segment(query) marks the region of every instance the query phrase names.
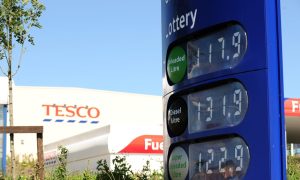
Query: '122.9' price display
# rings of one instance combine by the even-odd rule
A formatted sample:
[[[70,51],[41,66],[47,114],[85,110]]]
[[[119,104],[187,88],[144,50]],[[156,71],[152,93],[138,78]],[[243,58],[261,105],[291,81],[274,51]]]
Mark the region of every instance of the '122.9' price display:
[[[190,179],[238,179],[242,179],[246,172],[250,161],[249,148],[241,138],[237,137],[228,138],[206,142],[197,143],[189,145],[189,164],[192,168],[189,169]]]

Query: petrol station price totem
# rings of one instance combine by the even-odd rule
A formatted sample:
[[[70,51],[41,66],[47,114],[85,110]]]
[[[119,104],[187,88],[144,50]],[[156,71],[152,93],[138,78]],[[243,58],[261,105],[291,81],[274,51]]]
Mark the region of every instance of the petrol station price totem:
[[[281,36],[280,27],[279,0],[230,0],[226,1],[214,0],[162,0],[163,83],[164,103],[164,157],[165,179],[181,180],[188,179],[213,179],[220,180],[224,179],[269,180],[286,179],[285,136],[283,113],[283,97],[281,59]]]

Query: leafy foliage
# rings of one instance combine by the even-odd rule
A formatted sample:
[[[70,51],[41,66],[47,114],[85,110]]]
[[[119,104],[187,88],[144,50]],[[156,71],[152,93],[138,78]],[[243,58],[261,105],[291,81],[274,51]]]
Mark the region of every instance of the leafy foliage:
[[[26,40],[34,46],[34,39],[29,32],[30,29],[34,27],[37,28],[42,28],[42,27],[38,20],[42,14],[45,9],[45,6],[37,0],[2,0],[0,4],[0,46],[6,49],[13,48],[9,46],[9,34],[11,34],[19,44],[23,44]]]
[[[24,45],[26,41],[34,46],[34,38],[30,32],[32,28],[36,28],[40,29],[42,27],[39,21],[43,11],[45,10],[45,6],[37,0],[0,0],[0,60],[6,59],[7,65],[7,73],[1,68],[2,73],[11,79],[17,71],[12,74],[13,49],[18,49],[16,44],[20,45],[20,56],[18,65],[16,70],[19,70],[22,57],[24,50]]]
[[[160,172],[156,170],[152,171],[150,167],[150,162],[151,161],[147,160],[145,166],[144,164],[143,168],[141,172],[135,174],[136,178],[140,180],[162,180],[163,178],[163,169],[160,170]]]
[[[287,172],[287,176],[289,180],[299,180],[300,178],[300,157],[294,156],[288,156],[287,162],[288,162]]]
[[[86,170],[81,173],[77,173],[68,175],[68,178],[66,179],[71,180],[95,180],[96,178],[96,173],[92,171],[88,170]]]
[[[146,180],[150,178],[151,175],[150,162],[151,161],[147,160],[145,165],[143,167],[142,171],[138,174],[137,175],[138,179],[142,180]]]
[[[21,161],[19,156],[16,156],[16,175],[18,178],[19,179],[24,179],[26,177],[30,177],[30,179],[36,179],[37,177],[37,168],[36,170],[37,163],[32,154],[28,155],[23,155]],[[11,164],[11,158],[9,157],[7,157],[7,164],[5,164],[9,167]],[[9,178],[12,175],[9,168],[8,168],[6,172]]]
[[[95,173],[91,172],[93,171],[85,170],[82,175],[82,180],[92,180],[96,179]]]
[[[63,180],[67,179],[67,167],[66,169],[67,163],[68,150],[67,148],[63,146],[59,146],[58,149],[59,150],[58,159],[59,163],[54,172],[55,179],[58,179]]]
[[[160,171],[151,170],[150,165],[150,161],[146,161],[146,162],[141,171],[137,173],[133,173],[130,165],[126,161],[126,157],[116,156],[112,161],[113,165],[111,169],[106,160],[99,160],[97,163],[97,172],[87,169],[82,172],[68,173],[67,168],[68,149],[63,146],[58,146],[58,152],[59,152],[57,156],[58,160],[57,166],[52,170],[46,172],[45,179],[48,180],[163,180],[163,171],[162,166]],[[21,162],[17,157],[17,180],[37,180],[38,178],[36,174],[37,169],[36,162],[31,154],[23,157]],[[9,180],[13,178],[9,175],[4,177]],[[9,164],[10,162],[10,158],[7,158]],[[4,178],[0,176],[0,180]]]
[[[125,180],[123,179],[129,180],[133,180],[133,173],[131,169],[131,165],[130,165],[126,162],[126,158],[125,156],[121,157],[120,156],[116,156],[112,161],[114,168],[113,170],[110,170],[106,160],[100,160],[96,163],[98,164],[97,167],[98,173],[96,179],[99,180]]]

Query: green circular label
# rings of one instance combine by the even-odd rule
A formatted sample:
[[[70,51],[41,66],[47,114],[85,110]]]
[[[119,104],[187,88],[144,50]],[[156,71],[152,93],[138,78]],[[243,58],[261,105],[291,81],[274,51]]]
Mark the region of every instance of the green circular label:
[[[167,62],[167,72],[168,76],[171,81],[171,82],[175,84],[181,82],[184,77],[186,73],[187,65],[187,61],[186,54],[184,49],[178,46],[176,47],[175,47],[170,51]]]
[[[169,174],[172,180],[185,180],[188,173],[189,167],[188,157],[184,149],[183,148],[178,146],[172,152],[169,158],[168,167]]]

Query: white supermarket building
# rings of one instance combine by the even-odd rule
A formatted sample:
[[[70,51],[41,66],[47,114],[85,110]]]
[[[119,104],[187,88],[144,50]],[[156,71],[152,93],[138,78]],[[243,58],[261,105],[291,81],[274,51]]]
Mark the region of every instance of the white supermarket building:
[[[44,126],[44,132],[43,136],[45,165],[46,168],[54,166],[57,162],[57,147],[62,144],[69,150],[68,159],[68,169],[71,171],[78,171],[86,169],[95,170],[97,166],[97,161],[101,159],[106,159],[109,163],[116,155],[125,155],[128,163],[132,165],[132,169],[135,171],[141,170],[146,161],[149,160],[152,169],[161,169],[163,158],[163,136],[162,97],[158,96],[106,91],[90,89],[76,88],[50,87],[37,87],[13,86],[14,126]],[[27,155],[36,155],[36,134],[15,134],[15,147],[16,153],[21,158]],[[8,96],[7,79],[0,76],[0,85],[1,89],[0,98],[0,106],[3,107],[8,103]],[[3,146],[9,148],[8,140]]]
[[[43,138],[44,148],[45,168],[52,168],[57,162],[57,148],[60,144],[64,146],[69,150],[68,159],[68,171],[81,171],[86,169],[95,170],[97,166],[97,161],[105,158],[111,167],[111,160],[118,155],[125,155],[128,162],[134,171],[141,170],[146,161],[149,160],[151,169],[160,169],[163,164],[163,116],[162,97],[158,96],[128,93],[78,88],[13,86],[14,100],[14,126],[44,126],[44,131]],[[293,143],[300,144],[300,98],[290,98],[285,100],[285,112],[287,143]],[[36,134],[15,134],[15,146],[16,154],[21,158],[28,155],[36,156]],[[0,124],[8,113],[5,107],[8,103],[8,83],[6,78],[0,76],[0,107],[3,113],[0,113]],[[9,147],[8,140],[5,144],[5,138],[0,137],[0,145],[9,153]],[[296,148],[294,152],[300,154],[300,148]],[[2,151],[1,155],[5,156],[10,154]],[[0,164],[5,166],[5,161]]]

